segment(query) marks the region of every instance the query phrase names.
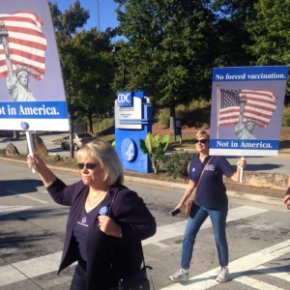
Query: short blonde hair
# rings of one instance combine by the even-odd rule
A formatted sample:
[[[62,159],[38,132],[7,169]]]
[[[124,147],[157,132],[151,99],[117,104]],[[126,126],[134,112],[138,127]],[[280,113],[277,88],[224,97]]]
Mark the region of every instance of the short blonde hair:
[[[100,165],[104,173],[104,181],[108,185],[112,185],[116,183],[121,184],[124,182],[124,177],[123,168],[121,164],[120,160],[115,150],[109,142],[104,141],[100,140],[97,140],[86,144],[80,148],[77,152],[76,158],[79,162],[80,159],[89,157],[97,161]]]
[[[206,139],[210,139],[210,135],[204,130],[203,129],[198,131],[197,130],[196,136],[195,134],[196,139],[202,138]]]

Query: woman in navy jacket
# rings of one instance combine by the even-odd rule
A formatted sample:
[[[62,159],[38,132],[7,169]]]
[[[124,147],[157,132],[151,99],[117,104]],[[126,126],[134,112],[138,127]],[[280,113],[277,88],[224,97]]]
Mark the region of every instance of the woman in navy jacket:
[[[140,197],[134,192],[122,185],[123,181],[123,170],[119,159],[115,151],[109,143],[98,140],[84,145],[77,153],[77,160],[80,173],[81,181],[68,186],[54,175],[52,171],[36,156],[28,156],[28,166],[35,169],[39,174],[51,197],[59,204],[70,206],[62,258],[60,265],[59,272],[77,260],[77,264],[71,285],[71,290],[106,290],[116,288],[120,279],[125,279],[137,273],[140,269],[143,255],[141,241],[155,234],[156,230],[155,220]]]

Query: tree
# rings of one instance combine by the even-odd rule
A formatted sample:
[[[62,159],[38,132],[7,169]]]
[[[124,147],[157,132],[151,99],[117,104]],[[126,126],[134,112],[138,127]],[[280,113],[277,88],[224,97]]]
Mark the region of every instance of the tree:
[[[250,52],[255,56],[257,65],[290,65],[290,23],[289,19],[290,15],[290,0],[277,0],[273,1],[269,0],[259,0],[255,5],[255,9],[256,15],[249,24],[248,27],[253,43],[249,48]],[[287,96],[289,104],[290,98],[290,83],[288,78]]]
[[[249,64],[255,60],[251,53],[247,50],[247,46],[251,45],[252,43],[249,32],[247,28],[247,25],[251,19],[255,16],[254,5],[258,0],[215,0],[213,3],[213,8],[216,14],[215,30],[216,39],[214,48],[216,57],[215,62],[215,66],[240,66],[251,65]]]
[[[89,17],[89,12],[80,6],[80,1],[77,0],[63,13],[58,9],[57,4],[50,4],[51,13],[56,35],[65,87],[70,115],[75,119],[88,121],[89,125],[89,130],[93,133],[93,116],[97,114],[104,114],[111,111],[113,104],[113,92],[111,87],[111,83],[113,78],[113,70],[112,61],[110,55],[111,48],[110,39],[113,34],[112,30],[108,30],[104,33],[100,33],[94,28],[89,31],[84,30],[83,27]]]
[[[126,69],[126,79],[125,88],[129,90],[143,90],[150,96],[155,104],[164,107],[170,107],[171,117],[175,117],[175,105],[204,96],[209,97],[211,69],[214,57],[211,53],[211,42],[213,38],[213,15],[209,7],[209,0],[192,1],[188,0],[167,0],[163,1],[155,0],[115,0],[119,5],[117,12],[120,25],[118,31],[128,39],[127,44],[122,46],[124,58],[121,60]]]
[[[65,62],[66,66],[70,71],[70,84],[74,92],[74,97],[71,102],[72,106],[77,110],[76,114],[79,119],[86,119],[89,123],[89,130],[93,133],[93,115],[103,116],[109,112],[111,113],[114,101],[114,94],[111,86],[114,76],[114,70],[111,58],[111,48],[110,39],[108,35],[98,32],[95,28],[88,31],[83,31],[76,34],[70,42],[70,51],[69,58]]]
[[[49,2],[52,20],[56,35],[59,42],[62,38],[70,38],[76,33],[77,29],[82,28],[86,23],[89,17],[89,10],[85,9],[80,6],[80,0],[76,0],[73,4],[68,7],[70,8],[63,13],[58,9],[57,4]]]

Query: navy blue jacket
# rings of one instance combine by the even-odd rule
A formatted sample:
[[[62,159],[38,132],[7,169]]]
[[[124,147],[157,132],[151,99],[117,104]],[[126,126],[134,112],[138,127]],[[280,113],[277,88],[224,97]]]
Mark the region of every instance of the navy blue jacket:
[[[117,285],[119,279],[129,277],[137,272],[140,268],[143,255],[141,241],[155,234],[156,230],[156,222],[143,201],[137,194],[123,185],[115,184],[109,188],[108,194],[98,207],[94,208],[93,224],[88,232],[87,243],[87,261],[86,266],[87,290],[107,290]],[[59,269],[59,272],[71,264],[79,259],[78,248],[73,233],[73,229],[84,207],[89,188],[81,181],[68,186],[64,184],[61,180],[57,179],[52,185],[47,188],[52,198],[58,203],[62,205],[70,206],[70,210],[68,218],[62,258]],[[117,194],[110,212],[110,217],[122,227],[122,239],[108,236],[99,230],[98,222],[99,208],[105,206],[110,208],[114,194]]]

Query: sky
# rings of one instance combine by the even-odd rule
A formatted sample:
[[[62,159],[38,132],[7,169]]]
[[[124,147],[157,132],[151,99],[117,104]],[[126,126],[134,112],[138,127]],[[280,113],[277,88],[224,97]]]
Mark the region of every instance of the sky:
[[[118,22],[116,18],[116,14],[115,9],[117,8],[117,4],[112,0],[99,0],[100,22],[100,31],[104,31],[109,27],[113,28],[117,26]],[[89,10],[90,16],[90,17],[86,25],[86,29],[90,29],[92,27],[97,27],[97,1],[95,0],[80,0],[81,6]],[[62,12],[67,9],[76,1],[73,0],[50,0],[50,2],[55,3],[59,6],[58,7]]]

